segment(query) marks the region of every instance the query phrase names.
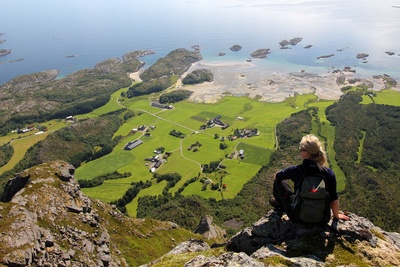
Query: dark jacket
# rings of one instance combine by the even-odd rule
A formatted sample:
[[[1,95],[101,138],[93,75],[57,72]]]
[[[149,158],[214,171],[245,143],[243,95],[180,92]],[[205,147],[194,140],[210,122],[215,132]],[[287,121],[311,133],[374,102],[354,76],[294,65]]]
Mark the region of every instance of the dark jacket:
[[[330,197],[330,201],[338,200],[338,195],[336,189],[336,178],[334,172],[330,168],[324,167],[321,170],[319,167],[313,160],[304,159],[302,164],[295,166],[291,166],[283,170],[279,171],[276,175],[276,179],[279,183],[283,180],[291,179],[294,183],[294,194],[298,190],[299,182],[301,178],[304,174],[323,174],[326,178],[327,188]]]

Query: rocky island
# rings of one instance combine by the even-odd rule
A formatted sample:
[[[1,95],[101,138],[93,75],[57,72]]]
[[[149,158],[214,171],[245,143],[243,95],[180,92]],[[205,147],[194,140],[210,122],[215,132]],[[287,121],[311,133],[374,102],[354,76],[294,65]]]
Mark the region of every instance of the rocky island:
[[[271,53],[271,51],[268,47],[268,49],[259,49],[251,53],[251,57],[253,58],[257,58],[262,59],[267,57],[267,55]]]
[[[236,51],[234,52],[239,51],[242,49],[242,46],[240,45],[234,45],[231,47],[230,48],[231,51]]]
[[[11,52],[11,50],[7,49],[0,49],[0,56],[4,56],[10,54]]]
[[[356,58],[359,59],[364,59],[368,57],[370,55],[365,53],[360,53],[358,54],[357,54]]]
[[[281,49],[291,49],[287,46],[291,45],[289,46],[294,46],[298,44],[298,43],[302,41],[302,38],[300,37],[296,37],[289,40],[289,41],[285,39],[280,42],[279,43]]]

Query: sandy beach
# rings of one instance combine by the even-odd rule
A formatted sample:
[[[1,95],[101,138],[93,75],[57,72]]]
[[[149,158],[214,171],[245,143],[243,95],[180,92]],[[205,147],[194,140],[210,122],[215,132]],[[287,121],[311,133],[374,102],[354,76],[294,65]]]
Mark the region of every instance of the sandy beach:
[[[246,61],[242,62],[236,61],[201,61],[192,65],[178,80],[174,87],[177,89],[184,89],[194,91],[189,100],[201,103],[215,103],[225,95],[240,96],[246,96],[268,102],[280,102],[289,97],[299,94],[315,93],[320,99],[331,100],[337,100],[343,94],[340,89],[345,86],[350,85],[348,80],[355,79],[359,79],[359,81],[351,85],[355,85],[363,83],[371,85],[373,90],[381,90],[385,88],[383,79],[376,79],[372,77],[365,78],[352,71],[335,69],[324,70],[317,73],[303,70],[289,71],[275,70],[258,66],[254,61],[250,62]],[[195,85],[183,85],[182,80],[186,75],[197,69],[207,69],[211,70],[214,76],[214,81]],[[141,71],[129,74],[132,80],[136,82],[141,82],[139,75]],[[337,82],[339,77],[345,77],[346,82],[342,85]],[[400,86],[398,85],[394,90],[400,90]]]
[[[214,76],[214,81],[196,85],[188,85],[182,86],[180,79],[176,87],[194,91],[190,99],[195,102],[212,103],[217,101],[225,95],[242,96],[247,96],[260,99],[260,101],[277,102],[283,101],[285,98],[299,94],[315,93],[320,99],[333,100],[337,100],[343,94],[340,89],[349,83],[338,84],[337,79],[342,76],[346,77],[347,82],[349,79],[358,78],[362,79],[359,83],[373,84],[373,90],[380,90],[384,88],[383,80],[371,77],[370,79],[360,78],[356,73],[343,70],[339,71],[326,71],[326,73],[313,73],[302,70],[291,72],[274,71],[258,67],[252,62],[212,62],[200,61],[193,65],[182,77],[194,70],[203,68],[211,70]]]
[[[140,74],[140,72],[138,71],[136,72],[130,73],[129,76],[134,82],[142,82],[142,81],[139,76]]]

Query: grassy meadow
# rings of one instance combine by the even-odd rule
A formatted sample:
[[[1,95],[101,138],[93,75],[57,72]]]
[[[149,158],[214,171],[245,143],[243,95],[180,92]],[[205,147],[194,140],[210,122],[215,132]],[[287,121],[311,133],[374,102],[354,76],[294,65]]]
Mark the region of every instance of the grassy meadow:
[[[173,110],[162,110],[151,106],[148,99],[140,98],[136,101],[123,99],[119,102],[135,112],[136,116],[130,119],[120,127],[114,136],[122,136],[122,140],[114,149],[112,153],[104,157],[85,164],[78,168],[75,175],[77,179],[92,179],[99,175],[115,171],[132,173],[132,177],[106,181],[103,185],[93,188],[83,188],[84,193],[92,197],[108,202],[118,199],[129,187],[132,182],[151,180],[152,174],[149,170],[151,165],[144,159],[154,156],[154,149],[164,147],[166,152],[172,153],[156,171],[161,174],[172,172],[177,172],[183,177],[169,192],[174,193],[189,179],[200,175],[209,179],[216,183],[226,184],[226,189],[218,190],[212,190],[210,185],[203,191],[203,184],[198,181],[187,186],[181,195],[190,195],[195,194],[208,198],[220,199],[225,198],[233,198],[241,190],[242,186],[254,176],[262,166],[268,163],[269,157],[275,146],[275,126],[285,118],[298,111],[306,108],[306,104],[316,102],[316,95],[300,95],[288,101],[277,103],[268,103],[245,97],[225,97],[217,103],[209,104],[202,104],[185,101],[174,104]],[[232,134],[235,129],[257,129],[260,135],[249,138],[240,138],[232,141],[220,139]],[[201,174],[201,166],[214,161],[219,161],[227,167],[222,171],[209,174]],[[224,130],[220,127],[215,127],[200,131],[200,126],[217,116],[222,116],[221,120],[231,126]],[[155,184],[144,190],[139,194],[160,194],[164,187],[159,184]],[[130,151],[122,150],[126,143],[137,139],[141,139],[144,143]],[[129,214],[134,216],[136,212],[137,198],[127,206]],[[237,152],[244,149],[245,158],[241,159],[235,157],[231,159],[226,156]],[[131,132],[142,125],[153,126],[145,137],[145,132],[139,131]],[[168,134],[173,130],[181,132],[186,136],[183,138],[175,137]],[[95,110],[93,114],[105,113],[111,111],[103,108],[101,112]],[[228,147],[222,151],[219,146],[222,141]],[[192,144],[201,144],[195,148],[189,149]],[[117,97],[112,97],[113,101],[117,101]],[[115,105],[106,105],[117,109]]]
[[[38,134],[37,135],[38,130],[28,132],[28,133],[19,134],[15,132],[8,135],[0,137],[0,145],[10,143],[14,150],[14,154],[8,163],[0,168],[0,174],[13,169],[18,162],[23,159],[24,156],[28,149],[40,141],[45,139],[47,135],[67,125],[63,122],[57,120],[54,120],[43,123],[39,125],[47,127],[48,131]]]

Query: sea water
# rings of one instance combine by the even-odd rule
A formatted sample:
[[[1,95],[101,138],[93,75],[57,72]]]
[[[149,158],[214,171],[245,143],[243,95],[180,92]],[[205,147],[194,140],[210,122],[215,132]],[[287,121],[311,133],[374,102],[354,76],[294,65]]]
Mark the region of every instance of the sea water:
[[[400,80],[400,0],[233,0],[117,0],[113,1],[101,0],[36,0],[1,0],[0,21],[0,49],[10,49],[13,53],[0,57],[0,85],[18,76],[50,69],[60,69],[60,78],[82,68],[91,68],[97,63],[110,58],[121,57],[127,52],[144,49],[152,50],[158,54],[142,58],[148,66],[178,47],[191,49],[193,45],[199,45],[205,61],[215,62],[248,60],[251,52],[261,48],[270,48],[272,53],[265,59],[256,61],[257,67],[286,72],[300,69],[319,72],[347,66],[357,69],[357,73],[366,75],[387,74]],[[301,37],[302,41],[289,49],[280,49],[279,42],[285,39],[289,40],[295,37]],[[242,45],[242,50],[233,53],[229,48],[236,44]],[[355,58],[358,53],[370,54],[365,61]],[[333,57],[322,59],[316,58],[334,53]],[[223,57],[219,56],[220,51],[227,54]],[[395,52],[391,57],[385,52]],[[312,45],[310,49],[305,49],[305,45]]]

